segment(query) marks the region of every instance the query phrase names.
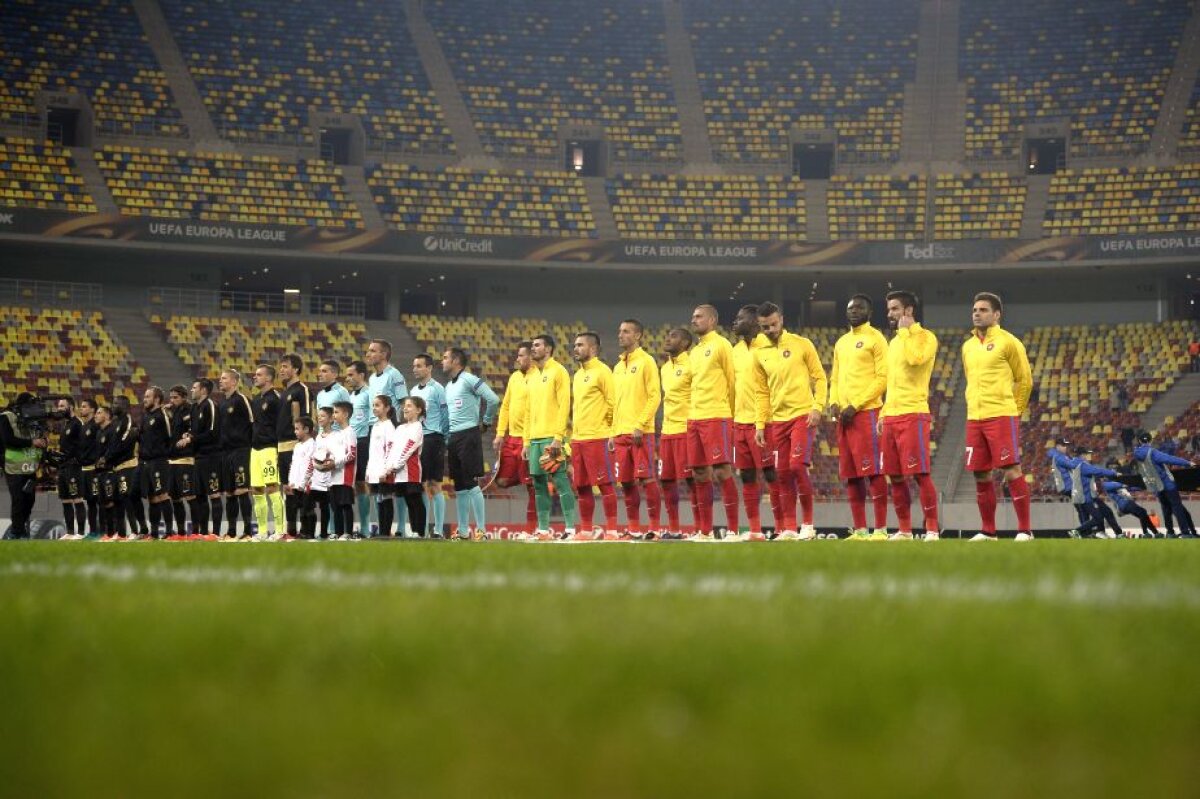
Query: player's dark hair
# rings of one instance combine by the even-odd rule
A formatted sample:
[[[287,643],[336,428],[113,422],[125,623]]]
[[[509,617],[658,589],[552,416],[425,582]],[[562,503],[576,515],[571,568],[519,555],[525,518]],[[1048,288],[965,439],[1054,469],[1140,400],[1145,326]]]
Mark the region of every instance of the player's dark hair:
[[[869,311],[873,309],[873,301],[869,296],[858,292],[850,297],[850,301],[858,300],[862,300],[866,305]]]
[[[333,408],[342,410],[349,415],[353,415],[353,404],[348,401],[337,401],[333,404]]]
[[[397,418],[395,410],[390,397],[384,394],[378,394],[380,395],[375,395],[374,400],[382,400],[387,410],[386,417],[391,421],[393,425],[397,425]]]
[[[297,374],[301,373],[303,369],[303,362],[299,355],[292,353],[282,356],[279,360],[280,363],[287,363],[291,365]]]
[[[556,346],[555,338],[549,333],[544,333],[534,337],[533,341],[543,341],[544,345],[553,352]]]
[[[768,301],[762,303],[757,306],[757,315],[761,318],[765,318],[777,314],[782,314],[781,308],[775,303]]]
[[[630,318],[622,320],[621,324],[628,324],[634,327],[637,334],[641,335],[644,331],[644,327],[640,320]]]
[[[423,352],[414,356],[414,361],[420,360],[426,367],[432,368],[434,364],[434,360],[432,356],[427,353]]]
[[[974,298],[974,302],[983,301],[988,302],[993,311],[1001,312],[1003,311],[1001,298],[997,294],[989,292],[978,292]]]
[[[517,347],[518,354],[521,349],[531,350],[532,346],[532,341],[528,340],[520,342]]]
[[[363,360],[355,360],[348,363],[348,368],[355,370],[358,373],[364,376],[368,374],[368,366]]]
[[[315,423],[312,417],[306,416],[300,416],[294,420],[294,424],[299,424],[310,433],[314,432],[315,428]]]
[[[73,397],[68,396],[64,396],[63,399],[68,403],[69,407],[73,410],[76,406],[76,402]]]
[[[685,341],[687,347],[691,347],[694,341],[694,337],[690,329],[686,327],[678,327],[670,329],[669,333],[673,333]]]
[[[340,373],[341,369],[341,364],[336,360],[332,359],[322,360],[320,365],[330,367],[334,371],[335,375]]]
[[[193,385],[199,385],[205,392],[206,396],[210,396],[212,393],[214,388],[214,384],[212,380],[208,378],[199,378],[193,382]]]
[[[178,384],[173,386],[169,389],[169,393],[179,396],[186,399],[188,395],[188,390],[182,385]]]
[[[465,369],[469,363],[469,356],[467,352],[461,348],[457,347],[450,347],[446,349],[452,360],[457,362],[459,366]]]
[[[256,368],[256,372],[258,369],[262,369],[266,370],[271,380],[274,381],[276,377],[276,371],[275,367],[267,364],[259,364]]]
[[[754,316],[760,315],[760,306],[755,304],[742,305],[739,310],[739,314],[744,312]]]
[[[165,401],[165,394],[162,388],[156,385],[148,386],[148,389],[160,403]]]
[[[80,405],[87,405],[94,411],[98,410],[100,406],[94,398],[90,397],[82,397],[79,402]]]
[[[895,290],[887,293],[885,297],[885,301],[898,300],[903,308],[912,308],[915,313],[919,306],[919,300],[915,293],[905,290]]]
[[[592,344],[599,350],[601,342],[599,334],[593,331],[587,331],[577,334],[576,338],[583,338],[590,339]]]

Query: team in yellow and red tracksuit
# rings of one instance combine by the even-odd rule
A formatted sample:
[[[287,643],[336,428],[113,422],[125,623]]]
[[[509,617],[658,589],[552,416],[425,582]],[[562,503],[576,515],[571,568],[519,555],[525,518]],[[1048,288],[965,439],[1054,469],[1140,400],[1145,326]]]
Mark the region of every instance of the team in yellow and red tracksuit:
[[[580,515],[580,538],[587,538],[591,530],[595,504],[593,486],[599,488],[606,522],[605,532],[616,535],[618,526],[614,463],[609,446],[612,435],[613,413],[615,402],[612,370],[598,358],[600,342],[598,334],[588,331],[576,336],[572,353],[579,366],[572,379],[572,436],[573,484],[578,496]]]
[[[514,361],[514,370],[508,380],[498,415],[494,445],[499,454],[496,483],[501,488],[524,484],[527,490],[526,532],[533,532],[537,526],[536,498],[527,463],[523,455],[524,444],[523,439],[528,413],[528,391],[527,378],[532,362],[531,357],[532,341],[522,341],[518,346]]]
[[[735,376],[731,344],[717,330],[718,317],[716,309],[710,305],[700,305],[693,311],[692,328],[697,337],[689,358],[691,373],[691,399],[687,425],[689,453],[698,506],[697,537],[711,540],[714,529],[712,516],[713,482],[720,483],[729,534],[738,534],[738,501],[736,484],[732,474],[733,452],[733,412],[735,404]]]
[[[663,534],[663,538],[683,538],[679,510],[679,480],[685,480],[689,486],[694,520],[699,517],[695,487],[691,480],[691,470],[688,446],[687,420],[690,407],[691,390],[690,351],[693,340],[692,332],[683,326],[669,331],[664,342],[664,362],[659,370],[662,393],[662,424],[659,446],[658,478],[663,492],[667,518],[667,528]]]
[[[641,488],[646,490],[649,529],[656,532],[660,529],[661,495],[657,478],[657,456],[655,421],[662,395],[658,365],[654,358],[642,348],[643,325],[635,319],[626,319],[618,327],[618,344],[621,351],[613,371],[615,403],[613,413],[613,446],[614,468],[617,480],[621,484],[625,502],[628,532],[639,538],[645,533],[640,522]]]
[[[734,466],[742,480],[742,498],[748,523],[750,540],[762,540],[760,506],[761,494],[760,473],[768,485],[771,504],[774,516],[779,517],[779,489],[770,448],[759,445],[756,435],[755,363],[754,352],[770,342],[762,333],[758,320],[758,305],[746,305],[740,309],[733,322],[733,333],[739,339],[733,348],[736,393],[734,411]]]

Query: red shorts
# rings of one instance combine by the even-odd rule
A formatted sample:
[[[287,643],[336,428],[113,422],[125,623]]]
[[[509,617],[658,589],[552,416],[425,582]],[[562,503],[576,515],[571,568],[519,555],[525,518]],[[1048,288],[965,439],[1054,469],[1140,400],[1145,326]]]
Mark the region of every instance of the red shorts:
[[[879,475],[882,470],[882,455],[877,427],[878,409],[857,411],[849,426],[842,425],[839,419],[837,430],[837,437],[839,452],[839,474],[842,479],[849,479]]]
[[[659,440],[658,478],[665,481],[672,481],[684,479],[690,475],[690,461],[688,457],[688,433],[662,434]]]
[[[529,484],[531,480],[528,470],[528,464],[523,455],[523,438],[513,436],[506,436],[502,445],[499,460],[499,466],[496,477],[498,481],[502,480],[513,485],[520,483]]]
[[[592,439],[590,440],[573,440],[571,443],[573,479],[573,485],[578,488],[594,485],[606,485],[614,482],[614,474],[612,453],[608,452],[608,439]]]
[[[773,466],[773,458],[769,448],[760,447],[757,442],[755,424],[735,423],[733,448],[735,468],[739,470],[769,468]]]
[[[791,420],[766,423],[766,438],[771,461],[777,469],[796,471],[811,464],[817,427],[807,427],[808,415],[804,414]]]
[[[924,413],[913,413],[896,416],[885,417],[883,423],[882,447],[883,457],[883,472],[890,476],[926,474],[930,471],[930,455],[929,440],[931,416]]]
[[[649,479],[655,477],[657,460],[656,445],[656,436],[652,433],[643,433],[641,443],[635,446],[631,435],[621,435],[614,438],[615,450],[613,454],[614,475],[617,482],[630,482],[634,480]]]
[[[966,428],[965,455],[964,467],[967,471],[980,472],[1020,464],[1019,435],[1019,416],[1006,416],[980,420],[968,420]]]
[[[733,424],[731,419],[719,419],[687,420],[688,451],[691,467],[705,467],[733,462],[732,429]]]

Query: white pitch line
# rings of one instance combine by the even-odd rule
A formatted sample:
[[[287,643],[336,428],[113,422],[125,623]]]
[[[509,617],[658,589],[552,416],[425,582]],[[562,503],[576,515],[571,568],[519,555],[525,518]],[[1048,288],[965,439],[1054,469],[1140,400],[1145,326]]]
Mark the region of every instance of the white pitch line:
[[[1134,584],[1114,576],[1042,577],[1028,581],[987,578],[975,579],[941,575],[899,576],[827,572],[740,574],[708,573],[704,574],[612,572],[594,575],[568,571],[477,571],[461,574],[430,572],[354,572],[319,566],[299,569],[262,567],[180,567],[163,564],[135,565],[94,561],[74,564],[10,563],[0,565],[0,579],[18,577],[202,585],[304,585],[323,588],[392,588],[410,591],[461,593],[478,592],[543,591],[582,595],[736,597],[762,600],[791,597],[814,600],[876,600],[890,602],[967,602],[995,604],[1028,602],[1079,607],[1176,608],[1200,611],[1200,584],[1169,581]]]

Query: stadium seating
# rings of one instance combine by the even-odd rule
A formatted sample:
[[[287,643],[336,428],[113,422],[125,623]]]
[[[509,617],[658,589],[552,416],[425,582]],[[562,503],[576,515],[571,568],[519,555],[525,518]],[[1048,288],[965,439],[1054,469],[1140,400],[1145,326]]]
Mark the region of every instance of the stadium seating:
[[[827,193],[830,237],[834,240],[917,240],[924,238],[926,210],[926,180],[918,176],[895,177],[881,176],[854,177],[835,175],[830,181]]]
[[[1192,438],[1200,432],[1200,399],[1190,404],[1186,410],[1177,417],[1173,416],[1167,417],[1155,442],[1170,440],[1176,441],[1177,451],[1181,457],[1189,458],[1194,461],[1200,458],[1200,448],[1193,448],[1191,444]]]
[[[232,316],[208,317],[181,315],[154,315],[149,318],[179,358],[198,377],[215,378],[223,368],[235,368],[248,378],[259,363],[276,364],[281,356],[290,353],[298,354],[306,362],[302,380],[315,382],[316,369],[320,361],[333,358],[344,364],[351,360],[361,359],[366,348],[368,335],[362,322],[240,318]]]
[[[131,3],[120,0],[9,0],[0,17],[0,121],[24,121],[35,115],[37,92],[77,89],[89,97],[100,130],[123,134],[183,135],[185,131],[165,77],[146,39]]]
[[[501,4],[478,0],[425,0],[424,11],[439,38],[488,153],[513,156],[556,156],[559,127],[565,124],[601,125],[606,129],[616,158],[653,161],[680,157],[680,134],[663,41],[665,26],[660,5],[639,0],[608,0],[604,3],[573,3],[566,7],[533,0],[515,0]]]
[[[1193,89],[1188,108],[1183,130],[1180,139],[1179,150],[1188,153],[1193,157],[1200,149],[1200,80],[1198,80]]]
[[[296,135],[307,131],[309,110],[360,115],[368,138],[396,152],[453,152],[454,145],[411,38],[402,3],[329,2],[293,0],[284,4],[270,0],[213,0],[201,3],[188,0],[162,0],[162,7],[211,117],[225,138],[250,141],[268,135]]]
[[[93,213],[97,210],[71,155],[71,151],[49,143],[36,143],[32,140],[19,138],[0,138],[0,206],[6,206],[68,211],[75,213]]]
[[[1019,236],[1027,189],[1024,180],[1003,173],[989,172],[979,174],[957,175],[938,175],[936,179],[934,201],[934,239],[939,240],[1015,238]]]
[[[1060,435],[1097,452],[1094,461],[1103,462],[1106,453],[1116,448],[1122,427],[1140,427],[1140,418],[1158,396],[1172,386],[1189,363],[1185,347],[1194,330],[1186,321],[1157,324],[1147,323],[1110,325],[1033,328],[1023,336],[1031,363],[1036,394],[1023,425],[1022,449],[1026,462],[1032,464],[1034,493],[1041,495],[1055,494],[1045,452]],[[1113,406],[1115,388],[1124,382],[1130,395],[1128,411],[1117,411]]]
[[[97,152],[97,160],[115,201],[125,215],[186,218],[214,221],[343,228],[364,228],[361,213],[345,198],[340,168],[318,161],[302,161],[295,164],[264,156],[245,157],[230,153],[172,153],[160,149],[142,150],[126,147],[105,147]]]
[[[483,171],[457,168],[423,169],[397,164],[381,164],[367,169],[367,180],[377,205],[390,226],[398,230],[407,230],[486,235],[596,236],[595,227],[582,182],[572,173],[551,171],[517,172]]]
[[[1011,157],[1019,154],[1022,126],[1053,118],[1069,118],[1076,152],[1115,153],[1139,151],[1148,145],[1184,26],[1190,13],[1189,4],[1170,0],[1096,0],[1052,7],[1036,0],[1015,0],[1001,4],[976,2],[962,3],[959,69],[968,85],[965,153],[970,157]]]
[[[1047,236],[1081,234],[1099,235],[1193,231],[1200,227],[1200,207],[1195,200],[1200,194],[1200,164],[1187,164],[1176,167],[1162,167],[1068,170],[1055,175],[1052,179],[1043,230]]]
[[[807,234],[803,184],[798,178],[778,176],[757,177],[620,175],[606,183],[618,234],[626,238],[744,240],[749,239],[805,240]]]
[[[841,154],[881,160],[892,158],[899,150],[904,84],[915,79],[917,4],[869,0],[788,2],[773,0],[748,5],[740,0],[705,0],[684,5],[712,146],[722,160],[743,162],[786,161],[789,128],[836,128]]]
[[[67,394],[75,397],[94,396],[107,403],[115,396],[126,396],[136,404],[148,383],[147,376],[126,348],[107,327],[102,313],[98,311],[20,306],[0,306],[0,406],[6,406],[21,390],[42,394]]]

